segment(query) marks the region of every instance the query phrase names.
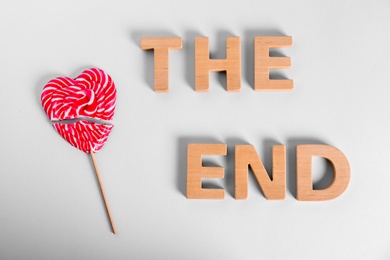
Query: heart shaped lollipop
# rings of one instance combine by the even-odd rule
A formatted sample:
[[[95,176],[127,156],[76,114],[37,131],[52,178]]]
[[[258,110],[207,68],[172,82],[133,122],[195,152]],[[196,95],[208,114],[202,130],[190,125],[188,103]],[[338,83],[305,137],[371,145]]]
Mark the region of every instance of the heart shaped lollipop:
[[[115,85],[111,77],[102,70],[96,68],[92,68],[86,70],[74,79],[66,77],[58,77],[49,81],[44,87],[41,96],[42,106],[51,121],[54,121],[53,126],[56,131],[67,141],[73,146],[91,155],[111,225],[112,229],[115,235],[116,230],[106,198],[100,175],[95,159],[94,154],[101,149],[107,140],[113,126],[104,122],[98,123],[97,120],[110,120],[113,118],[116,104],[116,92]],[[76,122],[69,122],[69,120],[76,120]]]
[[[90,118],[100,120],[110,120],[113,118],[116,104],[116,92],[115,85],[110,76],[100,69],[94,68],[86,70],[74,79],[66,77],[58,77],[49,81],[44,87],[41,95],[41,99],[43,108],[50,120],[58,121],[71,119],[84,118]],[[102,147],[111,131],[112,127],[107,127],[106,131],[102,132],[95,127],[81,129],[80,127],[61,127],[57,125],[55,128],[62,137],[74,146],[85,152],[96,152]],[[90,148],[82,144],[82,140],[77,138],[86,134],[88,132],[90,137],[94,137],[101,136],[97,138],[90,139]],[[83,125],[92,124],[86,121]],[[70,136],[75,136],[75,138],[67,138]]]

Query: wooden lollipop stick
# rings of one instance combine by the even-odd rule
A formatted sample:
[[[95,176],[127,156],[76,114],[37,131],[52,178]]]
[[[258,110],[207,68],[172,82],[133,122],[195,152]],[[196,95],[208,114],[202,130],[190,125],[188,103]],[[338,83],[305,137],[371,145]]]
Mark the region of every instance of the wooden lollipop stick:
[[[110,222],[112,229],[113,233],[116,234],[116,229],[108,203],[106,197],[105,193],[100,176],[100,175],[95,159],[94,154],[92,151],[90,152],[93,163],[97,177],[100,187],[103,198],[106,208]]]

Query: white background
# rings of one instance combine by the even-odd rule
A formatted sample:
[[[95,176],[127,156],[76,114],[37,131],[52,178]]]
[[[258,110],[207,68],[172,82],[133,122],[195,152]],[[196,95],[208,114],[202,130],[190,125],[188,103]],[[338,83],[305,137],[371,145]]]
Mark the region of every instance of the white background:
[[[0,16],[0,117],[0,259],[390,259],[390,160],[389,155],[390,111],[390,1],[356,1],[262,1],[156,1],[1,1]],[[96,156],[118,232],[112,235],[90,158],[64,141],[51,126],[41,106],[40,93],[47,81],[57,76],[75,77],[89,66],[103,68],[114,80],[118,91],[114,128],[106,145]],[[345,154],[351,166],[351,180],[347,189],[338,199],[324,202],[300,202],[295,199],[295,152],[296,144],[319,143],[335,146]],[[234,200],[234,144],[253,144],[269,170],[272,164],[271,147],[275,144],[287,145],[287,198],[283,201],[266,201],[254,179],[250,177],[249,200],[240,201]],[[242,45],[242,92],[226,93],[224,74],[211,74],[209,93],[195,93],[194,88],[194,38],[198,36],[209,36],[212,57],[224,58],[226,36],[240,36]],[[229,154],[225,157],[209,157],[207,162],[225,167],[225,180],[209,180],[208,184],[226,189],[225,200],[187,200],[185,196],[187,143],[227,143]],[[292,69],[279,71],[275,76],[293,79],[295,88],[292,92],[254,92],[253,87],[253,37],[261,35],[287,35],[293,37],[293,48],[274,50],[274,54],[292,57]],[[183,38],[183,50],[170,52],[170,91],[164,95],[153,92],[153,53],[140,50],[140,39],[145,36],[177,36]],[[319,160],[315,165],[316,185],[322,186],[329,182],[329,169]]]

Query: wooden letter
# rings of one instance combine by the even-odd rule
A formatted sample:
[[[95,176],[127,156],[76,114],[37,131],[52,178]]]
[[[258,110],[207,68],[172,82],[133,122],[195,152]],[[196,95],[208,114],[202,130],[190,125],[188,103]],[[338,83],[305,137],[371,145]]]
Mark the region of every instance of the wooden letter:
[[[344,192],[348,185],[350,178],[350,169],[348,161],[344,154],[339,150],[337,148],[325,145],[297,145],[297,199],[301,201],[320,201],[334,199]],[[319,156],[325,158],[330,162],[333,168],[334,178],[330,186],[325,189],[319,190],[313,190],[312,175],[312,156]]]
[[[182,48],[182,39],[179,37],[171,37],[151,38],[147,37],[141,39],[141,48],[144,50],[149,50],[154,49],[154,88],[155,92],[168,92],[169,64],[169,49],[178,50]]]
[[[254,68],[255,66],[254,75],[254,88],[256,91],[261,90],[271,91],[274,90],[289,90],[293,89],[293,80],[269,80],[269,69],[283,69],[291,67],[291,62],[290,57],[269,57],[269,49],[271,48],[290,47],[292,44],[292,36],[265,36],[263,37],[255,37],[254,42]]]
[[[272,177],[272,181],[269,177],[261,161],[252,145],[237,145],[235,148],[235,199],[247,199],[248,193],[248,166],[250,165],[257,180],[266,198],[270,200],[280,200],[285,199],[286,187],[286,153],[285,146],[279,145],[273,147],[273,152]]]
[[[198,92],[207,92],[209,89],[209,72],[212,71],[213,72],[226,71],[226,85],[227,91],[240,91],[241,87],[241,79],[240,38],[238,37],[227,37],[226,42],[226,59],[210,59],[209,52],[209,45],[207,37],[199,37],[195,39],[195,90]]]
[[[226,155],[227,151],[227,144],[189,144],[188,147],[187,174],[187,199],[224,199],[224,190],[220,189],[202,189],[202,178],[224,178],[224,167],[202,167],[202,155]]]

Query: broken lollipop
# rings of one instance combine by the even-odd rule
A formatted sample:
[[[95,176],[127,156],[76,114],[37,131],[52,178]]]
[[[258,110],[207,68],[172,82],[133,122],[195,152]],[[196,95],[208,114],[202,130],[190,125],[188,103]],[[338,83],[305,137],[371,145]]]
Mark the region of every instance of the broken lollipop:
[[[49,81],[44,87],[41,96],[42,105],[44,110],[53,124],[54,129],[67,141],[73,146],[91,155],[103,197],[113,233],[115,234],[116,230],[110,209],[107,201],[97,165],[95,159],[94,154],[101,149],[107,140],[113,126],[103,121],[113,119],[116,102],[116,92],[115,85],[110,76],[100,69],[94,68],[86,70],[74,79],[66,77],[58,77]]]

